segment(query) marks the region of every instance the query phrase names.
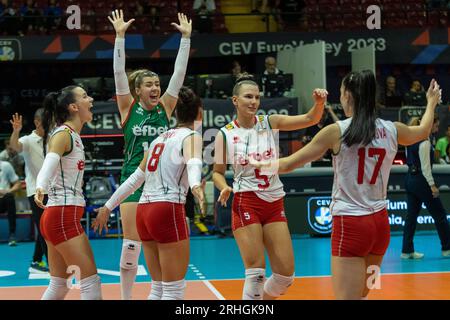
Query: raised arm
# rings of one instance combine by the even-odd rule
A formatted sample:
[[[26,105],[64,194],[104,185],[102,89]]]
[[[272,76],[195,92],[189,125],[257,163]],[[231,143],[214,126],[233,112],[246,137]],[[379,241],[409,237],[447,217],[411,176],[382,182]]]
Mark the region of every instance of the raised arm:
[[[431,82],[427,92],[427,105],[426,110],[423,116],[419,126],[408,126],[404,124],[399,122],[394,122],[398,132],[397,139],[399,144],[407,146],[428,138],[431,132],[432,127],[434,119],[434,115],[435,109],[441,98],[441,90],[439,84],[433,79]]]
[[[10,145],[12,149],[19,153],[23,151],[23,146],[21,142],[20,144],[19,138],[20,132],[22,128],[22,116],[17,113],[16,112],[13,116],[12,120],[10,120],[11,125],[12,123],[13,131],[10,137]]]
[[[226,207],[227,201],[233,189],[226,183],[225,174],[227,166],[226,146],[226,142],[221,131],[220,130],[216,137],[215,142],[214,164],[213,169],[213,176],[212,176],[215,187],[220,191],[220,195],[218,200],[222,205]]]
[[[178,29],[182,35],[180,42],[180,45],[177,56],[175,61],[174,72],[169,82],[168,88],[161,98],[163,104],[169,120],[177,103],[179,91],[183,84],[187,68],[190,50],[190,38],[192,30],[192,21],[183,14],[182,13],[178,13],[179,24],[173,23],[171,25]]]
[[[313,97],[315,102],[313,107],[305,114],[295,116],[277,115],[271,115],[269,118],[270,123],[272,128],[284,131],[288,131],[297,130],[311,126],[317,124],[320,120],[324,111],[324,107],[328,93],[325,89],[315,89],[313,92]]]
[[[133,96],[130,92],[127,75],[125,71],[125,33],[128,28],[135,19],[131,19],[127,22],[124,21],[122,10],[114,10],[112,13],[112,18],[108,16],[109,21],[111,22],[116,32],[116,36],[114,48],[113,67],[118,107],[121,118],[121,122],[125,121],[130,107],[133,100]]]

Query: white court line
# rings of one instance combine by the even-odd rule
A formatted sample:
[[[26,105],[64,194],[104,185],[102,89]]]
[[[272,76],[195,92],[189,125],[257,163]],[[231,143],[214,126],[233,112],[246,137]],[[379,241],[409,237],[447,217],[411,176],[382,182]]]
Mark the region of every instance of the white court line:
[[[381,273],[381,276],[386,275],[400,275],[423,274],[445,274],[450,273],[450,271],[431,271],[429,272],[421,272],[399,273]],[[204,280],[200,279],[196,280],[186,280],[186,282],[190,282],[221,281],[225,281],[232,280],[230,281],[239,280],[245,280],[245,278],[228,278],[226,279],[214,279]],[[18,288],[41,287],[47,287],[47,285],[27,285],[23,286],[0,286],[0,289],[11,288]],[[323,275],[319,276],[298,276],[294,278],[296,279],[309,278],[322,278],[331,277],[331,275]],[[104,285],[116,285],[120,283],[118,282],[114,282],[116,283],[102,283],[102,287]],[[143,283],[146,283],[151,284],[151,281],[140,281],[138,282],[134,282],[139,284]]]
[[[211,291],[219,300],[226,300],[216,288],[207,280],[202,280],[203,282]]]

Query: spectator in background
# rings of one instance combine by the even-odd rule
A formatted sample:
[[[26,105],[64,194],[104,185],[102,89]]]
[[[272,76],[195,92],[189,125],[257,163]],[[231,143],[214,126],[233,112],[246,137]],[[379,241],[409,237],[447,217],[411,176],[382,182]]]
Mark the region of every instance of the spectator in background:
[[[10,139],[5,139],[4,142],[5,146],[5,150],[3,150],[0,154],[0,160],[9,162],[12,165],[15,172],[21,178],[25,177],[24,176],[24,161],[23,157],[19,154],[11,147],[10,143]]]
[[[415,79],[411,82],[411,87],[409,91],[405,93],[403,100],[404,105],[407,106],[426,106],[426,93],[422,85],[419,80]]]
[[[37,236],[32,261],[29,270],[32,273],[40,273],[49,271],[47,265],[43,259],[44,255],[48,259],[46,243],[42,235],[40,225],[41,218],[44,210],[36,205],[34,198],[36,191],[36,179],[44,161],[44,129],[42,125],[42,120],[45,109],[41,108],[34,113],[34,121],[35,129],[31,134],[18,138],[22,129],[22,117],[16,113],[10,121],[13,129],[10,140],[10,145],[15,151],[23,154],[25,160],[26,178],[25,177],[27,197],[29,201],[32,212],[32,219],[37,231]],[[43,201],[47,202],[48,198],[46,194]]]
[[[385,83],[385,87],[379,90],[378,102],[378,106],[383,108],[386,107],[401,107],[403,100],[401,92],[397,88],[396,82],[396,78],[392,76],[388,76]]]
[[[415,231],[417,223],[417,219],[423,203],[425,205],[430,214],[433,218],[441,243],[442,257],[450,257],[450,229],[446,211],[439,197],[439,190],[432,175],[432,167],[433,149],[429,139],[427,139],[407,147],[406,151],[407,157],[408,172],[405,179],[405,189],[407,193],[407,205],[408,211],[405,220],[401,258],[404,259],[419,259],[423,258],[424,254],[415,251],[413,241]],[[432,133],[436,133],[439,126],[439,119],[435,117],[432,129]],[[409,124],[411,126],[420,124],[419,118],[412,118]]]
[[[41,10],[39,9],[38,5],[35,0],[28,0],[24,2],[20,9],[21,23],[21,28],[23,33],[26,34],[26,33],[39,30],[43,24],[40,16],[42,16]]]
[[[202,6],[204,6],[206,10],[209,14],[213,14],[215,12],[216,8],[215,1],[213,0],[195,0],[193,4],[193,10],[197,12],[198,11],[202,9]]]
[[[448,151],[450,140],[450,124],[447,129],[446,136],[443,137],[439,139],[438,140],[435,147],[435,157],[438,161],[438,163],[449,163],[448,158]]]
[[[283,77],[281,76],[285,73],[277,68],[277,62],[275,58],[270,56],[265,59],[265,70],[261,78],[262,88],[265,97],[282,97],[286,88]]]
[[[279,23],[282,29],[286,27],[295,27],[300,26],[300,22],[304,14],[304,10],[306,6],[305,1],[301,0],[277,0],[277,7],[280,14]]]
[[[193,9],[197,16],[196,22],[194,19],[194,24],[195,30],[201,33],[211,33],[213,30],[213,20],[211,16],[215,13],[216,8],[214,0],[195,0],[193,5]]]
[[[152,2],[148,2],[146,3],[141,1],[140,3],[139,1],[138,8],[141,6],[143,7],[143,14],[147,16],[149,20],[150,24],[151,32],[158,32],[160,29],[159,22],[160,24],[160,7],[157,5],[150,3]]]
[[[13,8],[11,0],[1,0],[0,7],[0,34],[13,35],[23,35],[19,28],[18,29],[17,19],[13,18],[17,16],[17,10]]]
[[[232,83],[234,84],[239,77],[241,76],[243,71],[240,62],[236,60],[233,60],[231,66],[232,67],[231,69]]]
[[[13,193],[21,188],[21,184],[12,166],[9,162],[0,160],[0,212],[7,212],[8,217],[9,229],[9,233],[8,246],[16,246],[16,239],[15,235],[16,229],[16,208],[15,201]]]
[[[56,0],[48,0],[48,4],[46,8],[44,10],[44,16],[46,16],[46,27],[48,31],[55,30],[57,30],[61,23],[62,11],[62,10],[59,4]]]

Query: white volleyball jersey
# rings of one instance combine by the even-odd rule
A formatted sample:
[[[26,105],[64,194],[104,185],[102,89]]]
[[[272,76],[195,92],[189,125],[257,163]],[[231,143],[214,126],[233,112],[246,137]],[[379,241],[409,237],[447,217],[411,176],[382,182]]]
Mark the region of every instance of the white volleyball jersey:
[[[331,215],[344,215],[359,216],[372,214],[386,208],[386,198],[388,181],[393,161],[397,152],[398,143],[397,140],[397,131],[394,122],[376,119],[376,134],[374,139],[366,146],[354,145],[349,147],[342,142],[339,153],[333,157],[334,177],[332,196],[332,201],[330,207]],[[351,118],[341,121],[337,121],[342,136],[351,123]]]
[[[197,133],[189,128],[176,128],[163,133],[150,144],[148,157],[145,172],[145,183],[139,203],[158,202],[165,201],[179,203],[185,203],[189,185],[186,164],[182,153],[184,138]]]
[[[82,187],[85,164],[85,156],[83,143],[79,134],[66,125],[62,125],[52,132],[52,136],[62,131],[70,133],[72,146],[70,152],[66,153],[60,158],[60,162],[57,168],[57,171],[49,185],[48,194],[48,201],[47,206],[64,206],[68,205],[85,206],[85,200],[83,194]]]
[[[278,158],[278,139],[277,135],[272,129],[270,125],[268,116],[255,116],[255,123],[254,127],[249,129],[240,127],[236,121],[231,122],[220,129],[226,142],[227,158],[228,164],[232,164],[234,174],[233,189],[233,193],[251,191],[255,192],[258,197],[268,202],[272,202],[284,197],[285,193],[283,189],[283,185],[280,180],[278,174],[264,172],[264,174],[249,163],[251,159],[258,161],[263,161],[274,160]]]

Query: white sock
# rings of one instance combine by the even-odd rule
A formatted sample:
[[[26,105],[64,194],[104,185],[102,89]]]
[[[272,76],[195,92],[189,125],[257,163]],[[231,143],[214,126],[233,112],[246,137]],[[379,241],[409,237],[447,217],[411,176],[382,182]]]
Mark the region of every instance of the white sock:
[[[243,294],[242,300],[262,300],[264,291],[265,273],[265,269],[261,268],[251,268],[245,270],[245,280]]]
[[[153,281],[152,279],[151,286],[151,290],[147,300],[161,300],[163,293],[163,286],[162,281]]]
[[[101,280],[97,273],[93,275],[88,277],[80,280],[81,301],[82,300],[102,300],[101,284]]]
[[[65,297],[70,289],[67,285],[67,279],[63,278],[55,277],[51,276],[49,285],[41,298],[41,300],[64,300]]]
[[[161,300],[184,300],[184,295],[186,284],[185,286],[185,281],[183,278],[182,280],[169,282],[162,282],[163,288],[163,294],[161,298]]]

